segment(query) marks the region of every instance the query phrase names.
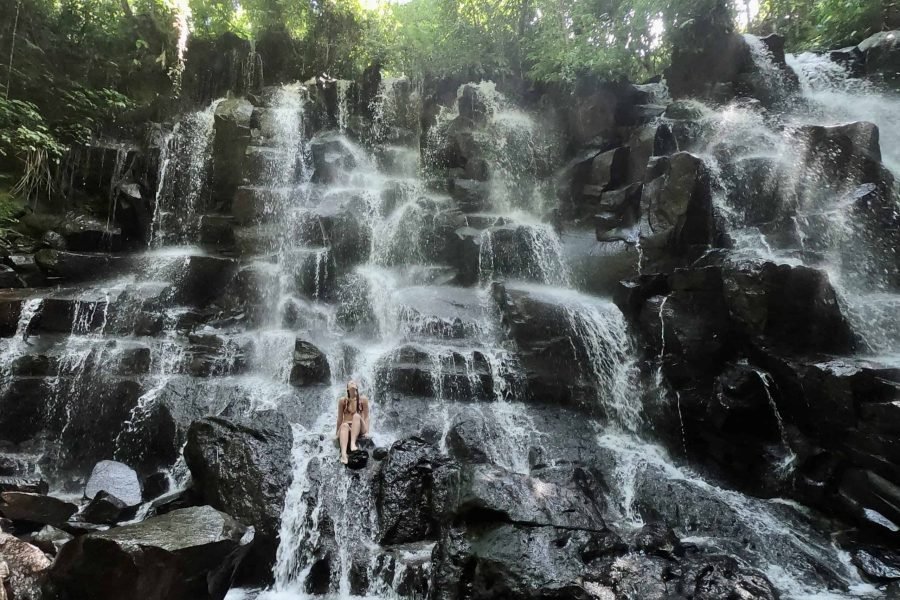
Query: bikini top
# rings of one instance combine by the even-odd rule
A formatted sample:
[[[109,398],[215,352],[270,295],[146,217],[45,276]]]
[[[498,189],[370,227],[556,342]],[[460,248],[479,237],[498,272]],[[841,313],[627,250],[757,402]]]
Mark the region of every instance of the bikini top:
[[[346,396],[345,403],[343,409],[343,414],[351,414],[355,411],[350,411],[349,408],[350,398]],[[361,414],[362,412],[362,404],[361,397],[357,395],[356,404],[356,411],[354,412]]]

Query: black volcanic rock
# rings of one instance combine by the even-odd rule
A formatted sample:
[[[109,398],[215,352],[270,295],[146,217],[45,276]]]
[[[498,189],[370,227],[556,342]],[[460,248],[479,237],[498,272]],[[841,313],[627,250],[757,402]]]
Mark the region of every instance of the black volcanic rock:
[[[98,524],[106,524],[111,525],[116,523],[122,518],[128,507],[125,502],[110,494],[104,491],[99,491],[87,505],[82,508],[78,515],[79,519],[89,523]]]
[[[381,524],[379,535],[381,544],[392,544],[431,539],[437,534],[437,516],[433,501],[435,481],[434,470],[442,465],[437,448],[416,437],[395,442],[391,447],[387,457],[383,462],[377,482],[377,506]]]
[[[255,528],[257,537],[247,567],[252,569],[255,576],[264,581],[270,575],[277,547],[280,524],[286,494],[291,481],[291,465],[292,431],[286,417],[275,411],[256,412],[250,419],[235,422],[219,417],[210,417],[194,422],[189,429],[184,455],[197,491],[204,502]]]
[[[24,492],[2,492],[0,496],[0,515],[14,521],[23,521],[31,523],[58,525],[66,522],[74,514],[77,509],[75,505],[53,497],[44,495]]]
[[[50,575],[55,584],[72,600],[121,600],[125,598],[141,598],[149,600],[222,600],[231,584],[232,578],[253,540],[253,530],[208,506],[182,509],[135,524],[80,536],[63,547],[53,565]]]
[[[99,253],[83,253],[51,249],[42,249],[35,254],[35,261],[38,266],[47,276],[60,278],[68,282],[79,282],[110,277],[120,272],[128,267],[130,263],[128,257]]]
[[[290,374],[291,385],[300,386],[330,382],[331,373],[327,358],[322,351],[312,344],[300,339],[296,339],[293,357],[293,364]]]

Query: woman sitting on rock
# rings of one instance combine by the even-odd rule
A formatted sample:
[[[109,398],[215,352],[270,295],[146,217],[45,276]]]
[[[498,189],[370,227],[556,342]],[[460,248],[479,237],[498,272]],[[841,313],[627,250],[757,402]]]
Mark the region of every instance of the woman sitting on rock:
[[[357,450],[357,440],[360,435],[366,436],[369,431],[369,404],[367,396],[360,396],[357,384],[353,381],[349,381],[347,385],[347,394],[338,400],[337,435],[340,445],[340,461],[344,464],[348,463],[348,452]]]

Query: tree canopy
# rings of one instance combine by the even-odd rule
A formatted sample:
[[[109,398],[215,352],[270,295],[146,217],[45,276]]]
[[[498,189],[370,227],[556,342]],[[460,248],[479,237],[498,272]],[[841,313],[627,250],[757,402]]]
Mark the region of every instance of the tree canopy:
[[[659,73],[681,28],[696,14],[705,14],[717,7],[730,11],[730,18],[756,33],[779,32],[787,37],[789,48],[828,48],[850,43],[898,21],[897,0],[580,0],[221,0],[5,0],[0,7],[0,173],[39,157],[44,161],[60,156],[68,145],[84,142],[119,112],[159,105],[160,99],[177,97],[185,52],[191,40],[216,39],[231,33],[245,40],[262,40],[274,31],[291,45],[290,60],[299,79],[323,74],[351,79],[373,62],[398,75],[503,79],[507,77],[571,86],[582,78],[639,80]]]

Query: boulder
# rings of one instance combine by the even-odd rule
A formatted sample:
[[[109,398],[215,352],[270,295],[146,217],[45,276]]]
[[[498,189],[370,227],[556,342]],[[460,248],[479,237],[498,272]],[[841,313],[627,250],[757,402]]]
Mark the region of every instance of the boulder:
[[[311,212],[301,227],[300,237],[303,242],[314,247],[327,246],[330,259],[334,261],[335,266],[343,272],[348,272],[356,265],[364,262],[368,259],[371,246],[370,241],[372,233],[364,217],[366,208],[358,196],[344,199],[337,199],[324,205],[315,212]]]
[[[233,226],[234,222],[234,218],[223,215],[203,215],[200,220],[200,242],[205,245],[211,246],[217,249],[229,249],[234,247],[236,243],[236,239]]]
[[[116,228],[92,216],[80,214],[67,214],[59,227],[59,232],[65,240],[67,249],[77,252],[114,251],[120,249],[122,244],[122,233],[120,228]]]
[[[848,74],[852,77],[861,77],[865,75],[865,54],[860,50],[858,46],[850,46],[833,50],[827,53],[829,59],[845,68]]]
[[[238,270],[238,261],[232,258],[203,255],[193,255],[186,257],[174,280],[170,291],[171,299],[178,304],[202,307],[219,297],[226,288]]]
[[[383,544],[397,544],[435,538],[438,531],[438,521],[433,499],[435,491],[435,470],[443,468],[444,464],[437,449],[420,438],[413,437],[395,442],[391,447],[376,480],[376,503],[380,521],[379,541]]]
[[[785,62],[785,38],[774,33],[764,37],[747,34],[743,36],[750,50],[751,60],[731,82],[737,95],[757,99],[762,105],[768,107],[780,105],[789,99],[799,88],[799,80],[796,74]]]
[[[0,598],[6,598],[6,590],[10,593],[10,600],[42,600],[47,597],[43,594],[42,588],[51,562],[40,549],[11,535],[0,532]]]
[[[430,346],[414,344],[404,344],[378,361],[377,368],[379,390],[389,390],[406,394],[424,396],[438,396],[446,400],[485,400],[493,397],[492,371],[484,355],[477,351],[465,354],[444,348],[434,348]]]
[[[357,167],[357,158],[347,140],[336,134],[324,134],[313,139],[310,144],[310,148],[314,170],[312,181],[318,183],[333,183],[346,177],[347,172]]]
[[[670,157],[659,160],[657,167],[662,174],[643,185],[641,204],[643,218],[642,233],[644,237],[665,236],[669,245],[674,251],[682,253],[696,246],[705,247],[713,243],[716,235],[709,170],[701,159],[687,152],[678,152]]]
[[[110,494],[104,491],[100,491],[93,497],[89,503],[82,508],[78,515],[79,519],[89,523],[101,525],[112,525],[122,519],[128,507],[125,502]]]
[[[120,462],[109,460],[99,462],[95,465],[87,482],[84,493],[86,498],[93,499],[102,491],[116,498],[127,507],[136,506],[141,503],[142,497],[141,488],[137,473],[130,467]]]
[[[489,431],[484,418],[476,414],[456,421],[450,428],[446,437],[446,442],[450,455],[462,464],[479,464],[488,462],[488,456],[485,446],[485,441],[489,436]]]
[[[715,600],[725,598],[752,598],[756,600],[777,600],[780,596],[773,584],[759,571],[747,567],[733,557],[722,555],[707,555],[699,554],[681,563],[681,576],[676,588],[682,596],[702,600]]]
[[[246,98],[228,98],[218,103],[214,115],[217,133],[224,128],[232,128],[249,133],[254,107]]]
[[[640,232],[639,225],[641,210],[641,201],[643,194],[643,183],[635,183],[620,189],[603,192],[599,200],[597,211],[594,215],[594,221],[597,239],[605,242],[622,241],[632,244],[638,243]]]
[[[208,506],[181,509],[138,523],[80,536],[62,548],[50,572],[51,579],[73,600],[120,600],[124,598],[143,598],[149,600],[222,600],[230,586],[235,572],[253,540],[253,530]]]
[[[534,600],[547,599],[590,600],[597,597],[589,592],[582,579],[586,570],[579,551],[588,543],[590,534],[586,532],[552,527],[532,527],[516,524],[490,522],[477,529],[462,530],[454,528],[445,530],[434,551],[432,573],[435,598],[446,600],[463,597],[468,593],[477,598]]]
[[[752,63],[749,46],[743,36],[732,31],[730,27],[714,23],[717,15],[712,13],[701,18],[693,19],[683,27],[679,37],[683,36],[684,43],[676,45],[673,49],[670,65],[665,71],[665,79],[673,98],[696,97],[715,97],[718,85],[735,81],[741,72],[751,68]]]
[[[666,156],[677,151],[677,142],[668,124],[664,123],[653,123],[634,129],[626,141],[628,149],[627,183],[635,183],[649,180],[648,171],[649,162],[652,157]]]
[[[626,182],[628,174],[628,163],[629,147],[619,147],[599,154],[591,160],[589,182],[593,185],[597,185],[603,190],[615,189]]]
[[[46,553],[55,556],[63,546],[74,538],[72,534],[52,526],[46,525],[37,532],[28,537],[28,542],[39,548]]]
[[[722,175],[728,194],[728,202],[742,217],[742,222],[748,225],[759,225],[772,222],[780,217],[787,216],[787,202],[785,185],[778,161],[771,158],[754,156],[725,162]]]
[[[292,431],[286,417],[276,411],[262,411],[243,421],[233,421],[218,417],[210,417],[194,422],[188,432],[188,440],[184,450],[185,461],[190,469],[195,488],[204,502],[255,528],[256,540],[252,553],[252,564],[246,565],[263,581],[270,576],[278,543],[278,536],[285,497],[291,482],[291,465]]]
[[[77,506],[59,499],[41,494],[22,492],[1,492],[0,497],[0,515],[14,521],[22,521],[44,525],[48,524],[55,525],[66,522],[77,510]]]
[[[62,235],[54,231],[47,231],[42,236],[40,242],[41,247],[57,250],[66,250],[66,242]]]
[[[865,56],[865,70],[868,75],[879,75],[887,82],[896,86],[900,76],[900,37],[900,31],[881,31],[862,41],[856,48]]]
[[[359,470],[364,468],[367,466],[369,458],[369,454],[366,450],[360,449],[355,451],[350,451],[348,454],[347,468],[354,470]]]
[[[743,340],[755,340],[767,346],[777,346],[797,353],[819,351],[841,353],[850,351],[854,346],[855,339],[842,313],[835,293],[825,273],[808,267],[758,263],[729,266],[714,266],[678,269],[668,276],[659,275],[641,279],[638,288],[644,290],[643,299],[637,298],[639,319],[657,354],[661,348],[661,334],[664,327],[666,350],[702,366],[702,362],[717,356],[720,360],[728,358],[723,348],[733,348]],[[626,315],[635,317],[634,306],[624,294],[618,294],[615,301]],[[662,321],[659,309],[666,296]]]
[[[164,472],[156,472],[143,478],[142,481],[143,496],[145,501],[153,500],[165,494],[170,491],[171,482],[169,474]]]
[[[818,189],[829,186],[833,189],[844,190],[868,183],[874,183],[880,188],[889,187],[893,179],[881,163],[880,135],[878,127],[874,123],[861,121],[830,126],[809,125],[801,127],[798,131],[799,138],[805,142],[806,149],[804,178],[803,183]]]
[[[489,198],[490,187],[487,182],[471,179],[455,178],[450,181],[449,191],[451,195],[456,202],[460,210],[464,212],[481,212],[486,210],[490,207]]]
[[[663,522],[659,521],[653,521],[642,526],[635,534],[632,542],[635,548],[648,554],[654,554],[665,557],[673,557],[679,548],[680,543],[673,530]]]
[[[0,288],[16,288],[25,287],[24,283],[14,269],[9,266],[0,264]]]
[[[155,198],[149,193],[146,198],[141,190],[141,186],[133,181],[125,180],[116,185],[115,194],[115,217],[121,228],[123,240],[123,244],[133,247],[145,248],[150,241],[153,222],[153,205]],[[51,248],[60,249],[66,249],[50,245]]]
[[[295,386],[303,386],[326,383],[330,382],[331,376],[330,367],[327,358],[322,351],[309,342],[297,338],[293,355],[293,364],[290,374],[290,383]]]
[[[852,553],[852,561],[868,579],[880,582],[900,581],[900,556],[897,552],[882,548],[859,548]]]
[[[574,97],[565,99],[571,103],[571,108],[566,112],[569,137],[577,147],[589,143],[607,144],[617,139],[619,132],[617,127],[634,125],[640,121],[640,107],[653,101],[652,94],[642,87],[623,82],[619,83],[606,82],[598,85],[588,84],[579,87]]]

